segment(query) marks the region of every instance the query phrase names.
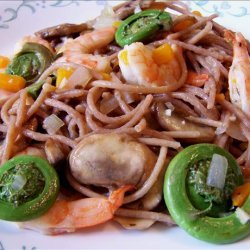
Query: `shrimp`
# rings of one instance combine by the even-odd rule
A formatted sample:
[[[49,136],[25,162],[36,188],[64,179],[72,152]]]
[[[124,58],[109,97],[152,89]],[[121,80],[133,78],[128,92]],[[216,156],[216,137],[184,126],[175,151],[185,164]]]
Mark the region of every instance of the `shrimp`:
[[[110,60],[108,57],[104,57],[99,55],[93,55],[92,53],[96,50],[104,47],[114,40],[115,31],[116,29],[112,27],[109,27],[100,29],[81,35],[75,39],[69,39],[66,43],[61,49],[63,53],[63,57],[58,60],[63,61],[76,63],[81,64],[91,69],[95,69],[99,71],[105,72],[110,70]]]
[[[230,98],[231,102],[241,108],[246,114],[250,114],[250,59],[247,48],[247,44],[244,36],[240,33],[233,34],[232,32],[226,30],[225,35],[225,39],[233,43],[233,61],[229,71],[229,90]]]
[[[174,84],[178,81],[181,75],[181,71],[179,63],[175,56],[166,64],[157,65],[153,58],[153,50],[139,42],[137,42],[127,46],[118,54],[119,64],[122,74],[126,81],[131,84],[150,86],[162,86],[170,84],[168,83]],[[182,54],[179,47],[173,46],[172,47],[174,54],[179,53],[182,57]]]
[[[20,227],[37,231],[41,232],[45,234],[54,235],[58,234],[74,232],[78,229],[84,228],[96,225],[103,223],[112,219],[116,210],[122,205],[125,192],[134,188],[130,185],[126,185],[114,191],[110,194],[109,198],[86,198],[78,200],[73,201],[58,199],[54,204],[44,215],[39,218],[30,221],[18,223]]]
[[[30,146],[21,151],[16,154],[15,156],[20,155],[27,155],[38,156],[46,159],[46,155],[44,149],[38,147]]]
[[[36,36],[26,36],[20,41],[19,41],[15,47],[15,54],[19,52],[22,48],[25,43],[37,43],[44,46],[50,50],[53,54],[55,53],[54,49],[52,47],[49,42],[45,40],[40,37]]]

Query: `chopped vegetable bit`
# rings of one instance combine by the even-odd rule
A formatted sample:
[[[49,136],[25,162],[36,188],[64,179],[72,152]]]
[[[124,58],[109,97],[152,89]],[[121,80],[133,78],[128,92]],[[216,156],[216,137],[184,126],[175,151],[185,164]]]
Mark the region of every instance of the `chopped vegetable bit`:
[[[175,32],[178,32],[186,29],[196,23],[196,19],[192,17],[188,18],[190,19],[186,19],[175,24],[173,28],[174,33]]]
[[[234,191],[232,195],[232,199],[233,203],[234,206],[238,206],[238,207],[242,206],[250,194],[250,182],[248,182],[242,185],[237,187]]]
[[[174,58],[174,53],[171,47],[167,42],[159,47],[153,50],[153,58],[156,64],[157,63],[159,65],[168,63],[169,62]]]
[[[27,88],[27,92],[35,99],[37,98],[41,90],[44,83],[44,81],[39,81],[41,82],[37,82],[32,84]]]
[[[216,94],[216,100],[221,101],[225,100],[225,95],[222,93],[218,94]]]
[[[111,80],[111,78],[110,74],[106,73],[101,73],[102,76],[104,80]]]
[[[250,216],[247,212],[242,209],[243,208],[238,207],[235,212],[237,218],[238,218],[241,223],[241,224],[245,224],[249,222],[250,220]]]
[[[193,13],[193,14],[197,16],[202,17],[202,16],[201,12],[200,12],[196,10],[191,12]]]
[[[241,170],[244,177],[244,178],[248,179],[246,178],[250,178],[250,168],[246,166],[241,166]]]
[[[54,114],[53,114],[49,116],[44,120],[43,125],[44,129],[46,129],[48,133],[52,135],[57,133],[58,130],[63,126],[64,126],[64,122],[57,116]]]
[[[64,79],[68,79],[72,74],[74,71],[74,69],[70,68],[67,69],[63,68],[59,68],[57,71],[56,87],[59,87],[62,82]]]
[[[226,158],[226,157],[223,156],[218,154],[213,154],[212,159],[208,172],[207,181],[207,185],[210,186],[218,188],[222,190],[223,190],[224,187],[227,174],[228,166],[228,162]]]
[[[113,25],[112,26],[116,28],[118,28],[120,26],[121,22],[122,21],[117,21],[113,22]]]
[[[162,10],[166,9],[166,3],[162,2],[156,2],[152,3],[148,8],[145,9],[153,9]]]
[[[26,81],[23,77],[16,75],[11,75],[3,73],[0,73],[0,89],[1,89],[12,92],[16,92],[20,90],[25,87],[26,83]]]
[[[0,68],[6,68],[10,61],[10,59],[9,58],[4,56],[0,56]]]
[[[120,54],[120,58],[121,58],[125,65],[129,65],[128,58],[128,54],[127,50],[123,50]]]

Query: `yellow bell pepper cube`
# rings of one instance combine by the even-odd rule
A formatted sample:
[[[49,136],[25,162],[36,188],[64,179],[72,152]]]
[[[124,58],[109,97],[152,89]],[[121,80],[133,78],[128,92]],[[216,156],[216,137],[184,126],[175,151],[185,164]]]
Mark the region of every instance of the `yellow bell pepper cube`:
[[[202,16],[201,12],[200,12],[196,10],[191,12],[193,13],[193,14],[197,16],[202,17]]]
[[[0,89],[1,89],[12,92],[16,92],[22,89],[26,86],[26,80],[22,77],[17,75],[13,75],[2,73],[0,73]]]
[[[196,19],[194,17],[190,17],[190,18],[184,20],[174,25],[173,30],[174,32],[178,32],[186,29],[192,25],[196,23]]]
[[[168,63],[169,62],[174,58],[174,53],[171,47],[168,43],[166,43],[153,50],[153,59],[155,62],[155,63],[159,65]]]
[[[10,59],[9,58],[4,56],[0,56],[0,68],[6,68],[10,61]]]
[[[104,80],[108,80],[107,81],[111,80],[111,75],[107,73],[103,73],[103,71],[101,74]]]
[[[125,65],[129,65],[128,57],[128,53],[127,50],[123,50],[120,54],[120,57],[123,62]]]
[[[116,21],[115,22],[114,21],[112,25],[114,28],[118,28],[122,22],[120,21]]]
[[[68,79],[72,74],[74,71],[74,69],[70,68],[64,69],[66,68],[59,68],[57,71],[56,87],[59,87],[62,82],[64,79]]]

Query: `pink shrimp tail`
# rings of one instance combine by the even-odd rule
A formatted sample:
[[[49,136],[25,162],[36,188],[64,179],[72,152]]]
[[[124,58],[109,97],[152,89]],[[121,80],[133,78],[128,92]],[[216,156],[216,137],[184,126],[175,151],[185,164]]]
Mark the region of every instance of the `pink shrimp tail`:
[[[114,214],[116,210],[122,205],[125,193],[128,191],[135,189],[136,188],[132,185],[126,185],[114,191],[110,194],[109,201],[112,205],[112,211]]]

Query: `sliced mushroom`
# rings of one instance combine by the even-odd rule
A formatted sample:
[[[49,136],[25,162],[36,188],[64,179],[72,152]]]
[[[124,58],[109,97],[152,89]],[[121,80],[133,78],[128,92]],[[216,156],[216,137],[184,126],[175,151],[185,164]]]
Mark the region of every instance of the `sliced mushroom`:
[[[214,131],[211,127],[205,126],[189,121],[185,119],[185,115],[179,112],[176,112],[175,110],[170,113],[172,114],[166,114],[166,110],[163,103],[157,103],[156,108],[157,118],[159,122],[159,123],[164,129],[172,131],[190,131],[199,132],[200,136],[196,138],[192,138],[186,139],[184,140],[191,142],[208,142],[213,141],[215,135]]]
[[[139,230],[143,230],[147,229],[153,225],[156,221],[148,219],[143,219],[131,218],[116,216],[114,218],[115,222],[116,221],[122,226],[126,229]]]
[[[114,7],[113,10],[114,10],[116,15],[118,18],[123,20],[124,19],[133,14],[135,9],[141,1],[139,0],[131,0],[124,3],[122,3],[119,5]]]
[[[236,121],[231,121],[229,122],[229,126],[227,127],[226,132],[229,136],[240,141],[242,141],[246,142],[247,140],[247,139],[242,132],[241,128],[240,127],[240,123],[237,119]]]
[[[72,174],[80,183],[106,187],[119,187],[123,185],[130,184],[140,187],[143,184],[150,174],[156,162],[156,156],[147,146],[137,141],[131,137],[125,134],[95,134],[87,137],[80,142],[72,152],[69,159],[70,167]]]
[[[59,25],[46,28],[36,32],[35,35],[42,37],[44,39],[48,39],[52,38],[59,37],[69,36],[76,33],[79,33],[89,28],[88,24],[84,23],[78,24],[73,24],[65,23]]]
[[[63,148],[60,142],[55,141],[51,139],[48,139],[45,143],[44,149],[45,149],[46,156],[48,161],[53,165],[57,164],[57,163],[66,158],[67,154]]]
[[[156,182],[154,183],[152,187],[147,193],[147,194],[137,201],[134,202],[130,204],[127,204],[127,207],[134,209],[139,209],[148,211],[153,209],[157,207],[161,201],[162,200],[163,192],[163,186],[164,178],[167,166],[168,166],[169,159],[166,160],[165,166],[161,171],[158,177]]]

